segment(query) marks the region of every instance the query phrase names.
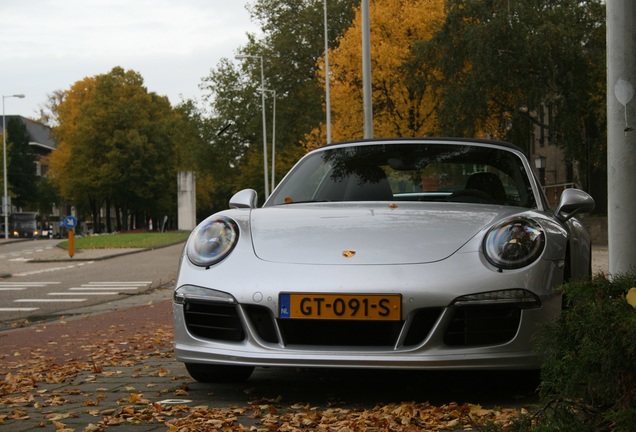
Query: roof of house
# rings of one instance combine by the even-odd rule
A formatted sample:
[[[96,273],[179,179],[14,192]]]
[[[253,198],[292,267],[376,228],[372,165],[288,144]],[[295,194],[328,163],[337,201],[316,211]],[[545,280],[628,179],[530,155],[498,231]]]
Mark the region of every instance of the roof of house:
[[[38,122],[22,116],[7,116],[7,123],[9,118],[17,118],[21,120],[25,126],[30,138],[29,145],[50,151],[58,149],[56,143],[52,136],[51,128]],[[2,127],[2,117],[0,117],[0,127]]]

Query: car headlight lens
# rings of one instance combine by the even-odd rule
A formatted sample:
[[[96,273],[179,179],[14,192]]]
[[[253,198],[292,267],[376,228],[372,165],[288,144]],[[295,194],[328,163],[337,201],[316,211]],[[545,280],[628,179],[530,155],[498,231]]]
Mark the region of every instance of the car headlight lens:
[[[208,267],[219,262],[228,256],[238,241],[239,233],[238,227],[234,221],[228,218],[222,217],[215,217],[207,220],[200,224],[195,230],[188,242],[186,252],[189,260],[195,265],[203,267]]]
[[[501,269],[514,269],[524,267],[535,261],[542,254],[545,244],[545,233],[538,223],[529,219],[516,219],[511,221],[506,221],[499,224],[490,229],[485,238],[483,246],[485,256],[492,265]]]

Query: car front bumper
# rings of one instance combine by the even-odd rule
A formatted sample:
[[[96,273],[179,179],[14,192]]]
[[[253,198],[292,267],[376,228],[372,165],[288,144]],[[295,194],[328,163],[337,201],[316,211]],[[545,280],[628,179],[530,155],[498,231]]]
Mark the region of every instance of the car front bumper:
[[[173,304],[175,327],[175,355],[178,362],[254,366],[375,368],[440,369],[537,369],[541,360],[533,350],[532,339],[540,324],[554,320],[561,311],[561,296],[554,288],[562,283],[563,272],[560,263],[543,260],[523,270],[501,272],[479,268],[461,267],[455,259],[436,263],[406,266],[369,266],[361,279],[358,268],[343,266],[329,267],[328,278],[322,266],[309,266],[291,273],[282,268],[276,273],[287,276],[276,281],[272,290],[260,278],[241,275],[241,286],[230,287],[237,278],[216,278],[212,285],[203,272],[189,273],[186,279],[183,270],[176,286],[187,284],[231,293],[235,301],[222,306],[229,312],[215,310],[216,303],[199,300]],[[351,322],[292,322],[279,317],[278,295],[282,292],[347,292],[368,293],[387,292],[387,288],[402,295],[402,320],[389,329],[383,325]],[[524,310],[513,306],[465,309],[452,304],[453,300],[463,295],[504,289],[527,289],[541,298],[541,307]],[[229,317],[231,334],[205,329],[196,326],[215,327],[209,320],[218,315]],[[488,332],[496,332],[499,336],[490,336]],[[401,288],[395,288],[397,280]]]

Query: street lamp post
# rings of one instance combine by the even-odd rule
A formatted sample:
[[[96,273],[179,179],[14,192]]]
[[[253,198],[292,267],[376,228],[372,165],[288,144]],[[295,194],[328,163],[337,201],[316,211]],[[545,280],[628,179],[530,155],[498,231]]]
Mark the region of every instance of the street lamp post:
[[[363,130],[364,138],[373,138],[373,111],[371,65],[371,53],[370,30],[370,11],[369,0],[362,0],[361,6],[362,20],[362,62],[363,84],[363,105],[364,121]]]
[[[264,177],[265,199],[269,198],[269,189],[268,170],[266,134],[266,123],[265,100],[265,84],[264,73],[263,56],[253,55],[236,55],[235,58],[238,59],[256,58],[260,59],[261,67],[261,85],[262,107],[262,117],[263,139],[263,150],[264,172]]]
[[[265,90],[268,92],[272,93],[273,97],[272,124],[272,161],[271,166],[272,164],[271,171],[271,190],[273,191],[275,187],[275,145],[276,111],[276,90]]]
[[[4,236],[6,240],[8,237],[8,214],[9,210],[8,197],[7,162],[6,139],[6,128],[5,105],[5,98],[23,98],[26,96],[23,94],[15,94],[13,95],[2,95],[2,105],[3,127],[3,187],[4,185],[2,208],[3,206],[4,220]]]
[[[327,9],[327,0],[324,0],[324,31],[325,53],[325,87],[326,95],[325,93],[326,103],[326,124],[327,144],[331,143],[331,119],[330,96],[329,58],[328,47],[329,49],[328,40],[328,32]]]

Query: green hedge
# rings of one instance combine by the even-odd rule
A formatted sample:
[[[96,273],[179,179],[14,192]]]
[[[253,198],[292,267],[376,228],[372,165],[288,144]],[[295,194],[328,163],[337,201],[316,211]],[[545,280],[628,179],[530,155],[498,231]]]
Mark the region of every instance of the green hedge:
[[[609,279],[600,273],[590,281],[571,282],[562,287],[568,306],[558,321],[547,326],[539,333],[538,346],[544,360],[541,376],[540,392],[545,406],[534,415],[535,425],[532,430],[556,430],[597,431],[602,430],[625,431],[636,431],[636,309],[627,302],[626,295],[630,288],[636,287],[636,275],[621,275]]]

